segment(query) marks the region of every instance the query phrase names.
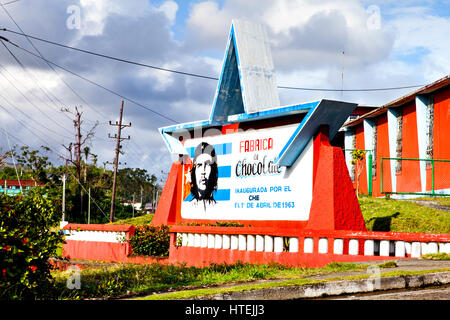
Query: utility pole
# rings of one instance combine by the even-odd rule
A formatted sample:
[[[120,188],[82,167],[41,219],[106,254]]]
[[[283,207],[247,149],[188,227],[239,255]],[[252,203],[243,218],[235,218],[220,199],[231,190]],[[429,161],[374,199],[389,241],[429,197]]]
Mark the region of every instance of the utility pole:
[[[121,132],[122,128],[131,126],[131,123],[127,125],[123,124],[122,123],[123,111],[124,101],[122,100],[120,112],[119,123],[115,122],[114,125],[110,120],[109,123],[110,125],[118,127],[118,133],[113,137],[108,134],[108,137],[116,140],[116,144],[114,164],[113,182],[112,191],[112,195],[110,213],[110,222],[112,222],[114,217],[114,205],[116,188],[117,170],[119,162],[119,154],[122,147],[120,143],[124,140],[129,140],[130,136],[127,138],[121,138]]]
[[[341,96],[343,99],[344,81],[344,59],[345,53],[346,52],[342,51],[342,64],[341,81]]]
[[[66,181],[67,177],[65,173],[64,173],[62,177],[63,185],[62,203],[62,221],[65,221],[65,195]],[[6,185],[6,180],[5,183]]]
[[[89,186],[88,193],[89,197],[88,198],[88,224],[90,224],[90,206],[91,202],[90,204],[91,200],[91,189]]]
[[[75,131],[75,141],[74,148],[75,164],[76,168],[77,178],[80,182],[81,174],[81,144],[82,146],[81,137],[82,137],[81,132],[81,117],[82,113],[78,111],[78,108],[76,108],[75,120],[73,120]]]
[[[141,184],[140,189],[140,199],[141,205],[141,209],[142,211],[144,207],[143,202],[143,188]]]
[[[134,219],[134,213],[135,207],[134,209],[135,199],[135,195],[133,192],[133,198],[132,203],[133,201],[132,206],[132,216]]]

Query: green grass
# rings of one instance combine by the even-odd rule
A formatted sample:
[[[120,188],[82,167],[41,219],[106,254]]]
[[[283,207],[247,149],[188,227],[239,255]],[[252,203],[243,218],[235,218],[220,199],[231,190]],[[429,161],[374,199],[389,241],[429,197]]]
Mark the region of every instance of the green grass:
[[[436,254],[427,254],[422,256],[421,259],[434,260],[450,260],[450,254],[448,253],[440,253]]]
[[[196,289],[206,286],[207,287],[226,284],[240,284],[251,281],[265,279],[298,280],[308,276],[338,272],[353,271],[364,271],[369,266],[350,263],[332,263],[322,268],[296,268],[277,265],[258,265],[237,263],[232,265],[213,265],[203,268],[180,266],[165,266],[154,263],[150,265],[138,265],[128,264],[118,265],[114,267],[88,268],[80,271],[81,289],[77,290],[68,290],[67,285],[67,280],[70,275],[68,272],[54,271],[53,275],[59,292],[59,299],[77,299],[107,297],[116,297],[133,294],[145,294],[176,289]]]
[[[274,282],[269,282],[257,284],[246,284],[223,288],[214,288],[187,290],[170,293],[149,295],[144,297],[136,298],[133,300],[166,300],[189,299],[193,299],[198,297],[219,294],[225,294],[233,292],[238,292],[256,290],[278,287],[294,286],[345,280],[357,280],[366,279],[372,276],[371,274],[361,274],[363,275],[358,275],[338,277],[323,279],[297,279]],[[437,270],[413,271],[394,271],[380,274],[381,277],[404,276],[423,275],[432,272],[438,272],[449,271],[450,269],[435,269]]]
[[[422,206],[408,201],[402,200],[366,197],[360,197],[359,200],[361,209],[367,229],[373,231],[413,232],[424,233],[450,233],[450,213],[445,211]],[[444,200],[442,197],[438,199]]]
[[[119,220],[111,223],[111,224],[116,225],[132,225],[136,226],[148,224],[152,221],[154,215],[153,213],[151,214],[145,214],[137,217]]]

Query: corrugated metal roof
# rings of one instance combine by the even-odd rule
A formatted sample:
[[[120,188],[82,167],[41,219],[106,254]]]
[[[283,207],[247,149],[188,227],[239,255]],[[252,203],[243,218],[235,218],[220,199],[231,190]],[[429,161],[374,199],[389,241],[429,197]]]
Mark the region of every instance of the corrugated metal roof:
[[[280,104],[273,61],[270,49],[270,45],[264,25],[241,20],[233,20],[231,27],[226,50],[224,57],[222,69],[210,114],[210,120],[215,121],[225,121],[227,116],[235,114],[251,114],[279,106]]]
[[[234,33],[238,58],[238,65],[244,106],[247,113],[252,113],[257,112],[280,105],[273,61],[270,48],[270,44],[265,27],[261,24],[240,20],[233,20]]]

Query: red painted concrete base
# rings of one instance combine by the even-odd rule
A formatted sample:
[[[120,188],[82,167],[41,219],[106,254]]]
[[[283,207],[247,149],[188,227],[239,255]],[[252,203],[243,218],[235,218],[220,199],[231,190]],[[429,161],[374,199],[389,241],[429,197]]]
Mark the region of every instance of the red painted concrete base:
[[[128,256],[131,252],[131,248],[129,242],[121,243],[104,242],[90,241],[66,240],[66,242],[63,246],[63,257],[71,259],[80,259],[102,261],[117,261],[117,262],[126,260]]]
[[[237,221],[241,223],[262,226],[271,227],[278,231],[282,229],[291,228],[315,230],[343,230],[366,231],[365,225],[359,205],[348,171],[343,153],[341,149],[330,145],[329,141],[328,126],[321,126],[314,140],[313,192],[313,197],[308,221],[304,222],[282,221],[271,221],[266,223],[257,221]],[[152,225],[175,225],[181,223],[191,223],[196,221],[186,221],[181,218],[181,195],[180,174],[182,165],[176,161],[172,166],[162,193],[156,212],[152,221]]]
[[[178,162],[173,163],[164,187],[159,200],[157,208],[151,223],[153,225],[171,225],[175,223],[177,215],[177,204],[176,202],[178,198],[177,194],[179,188],[177,186],[179,170],[182,165]]]
[[[362,214],[348,171],[342,149],[330,146],[328,134],[328,127],[320,127],[320,129],[314,141],[313,193],[313,197],[310,212],[310,217],[306,229],[313,230],[343,230],[366,231],[364,220]]]

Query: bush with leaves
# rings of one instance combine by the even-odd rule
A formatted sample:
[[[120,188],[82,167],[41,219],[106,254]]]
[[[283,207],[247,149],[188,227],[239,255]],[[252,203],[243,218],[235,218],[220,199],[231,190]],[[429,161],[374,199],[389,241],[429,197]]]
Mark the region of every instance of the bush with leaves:
[[[50,272],[52,268],[48,259],[55,256],[59,244],[63,242],[63,236],[56,227],[61,219],[55,208],[56,202],[51,200],[45,193],[45,189],[37,187],[27,192],[27,194],[15,196],[0,195],[0,299],[41,299],[52,298],[53,290],[53,280]]]
[[[153,225],[144,225],[142,226],[137,226],[133,237],[129,241],[132,247],[133,253],[137,255],[160,256],[169,256],[170,237],[169,228],[167,225],[151,226]]]

